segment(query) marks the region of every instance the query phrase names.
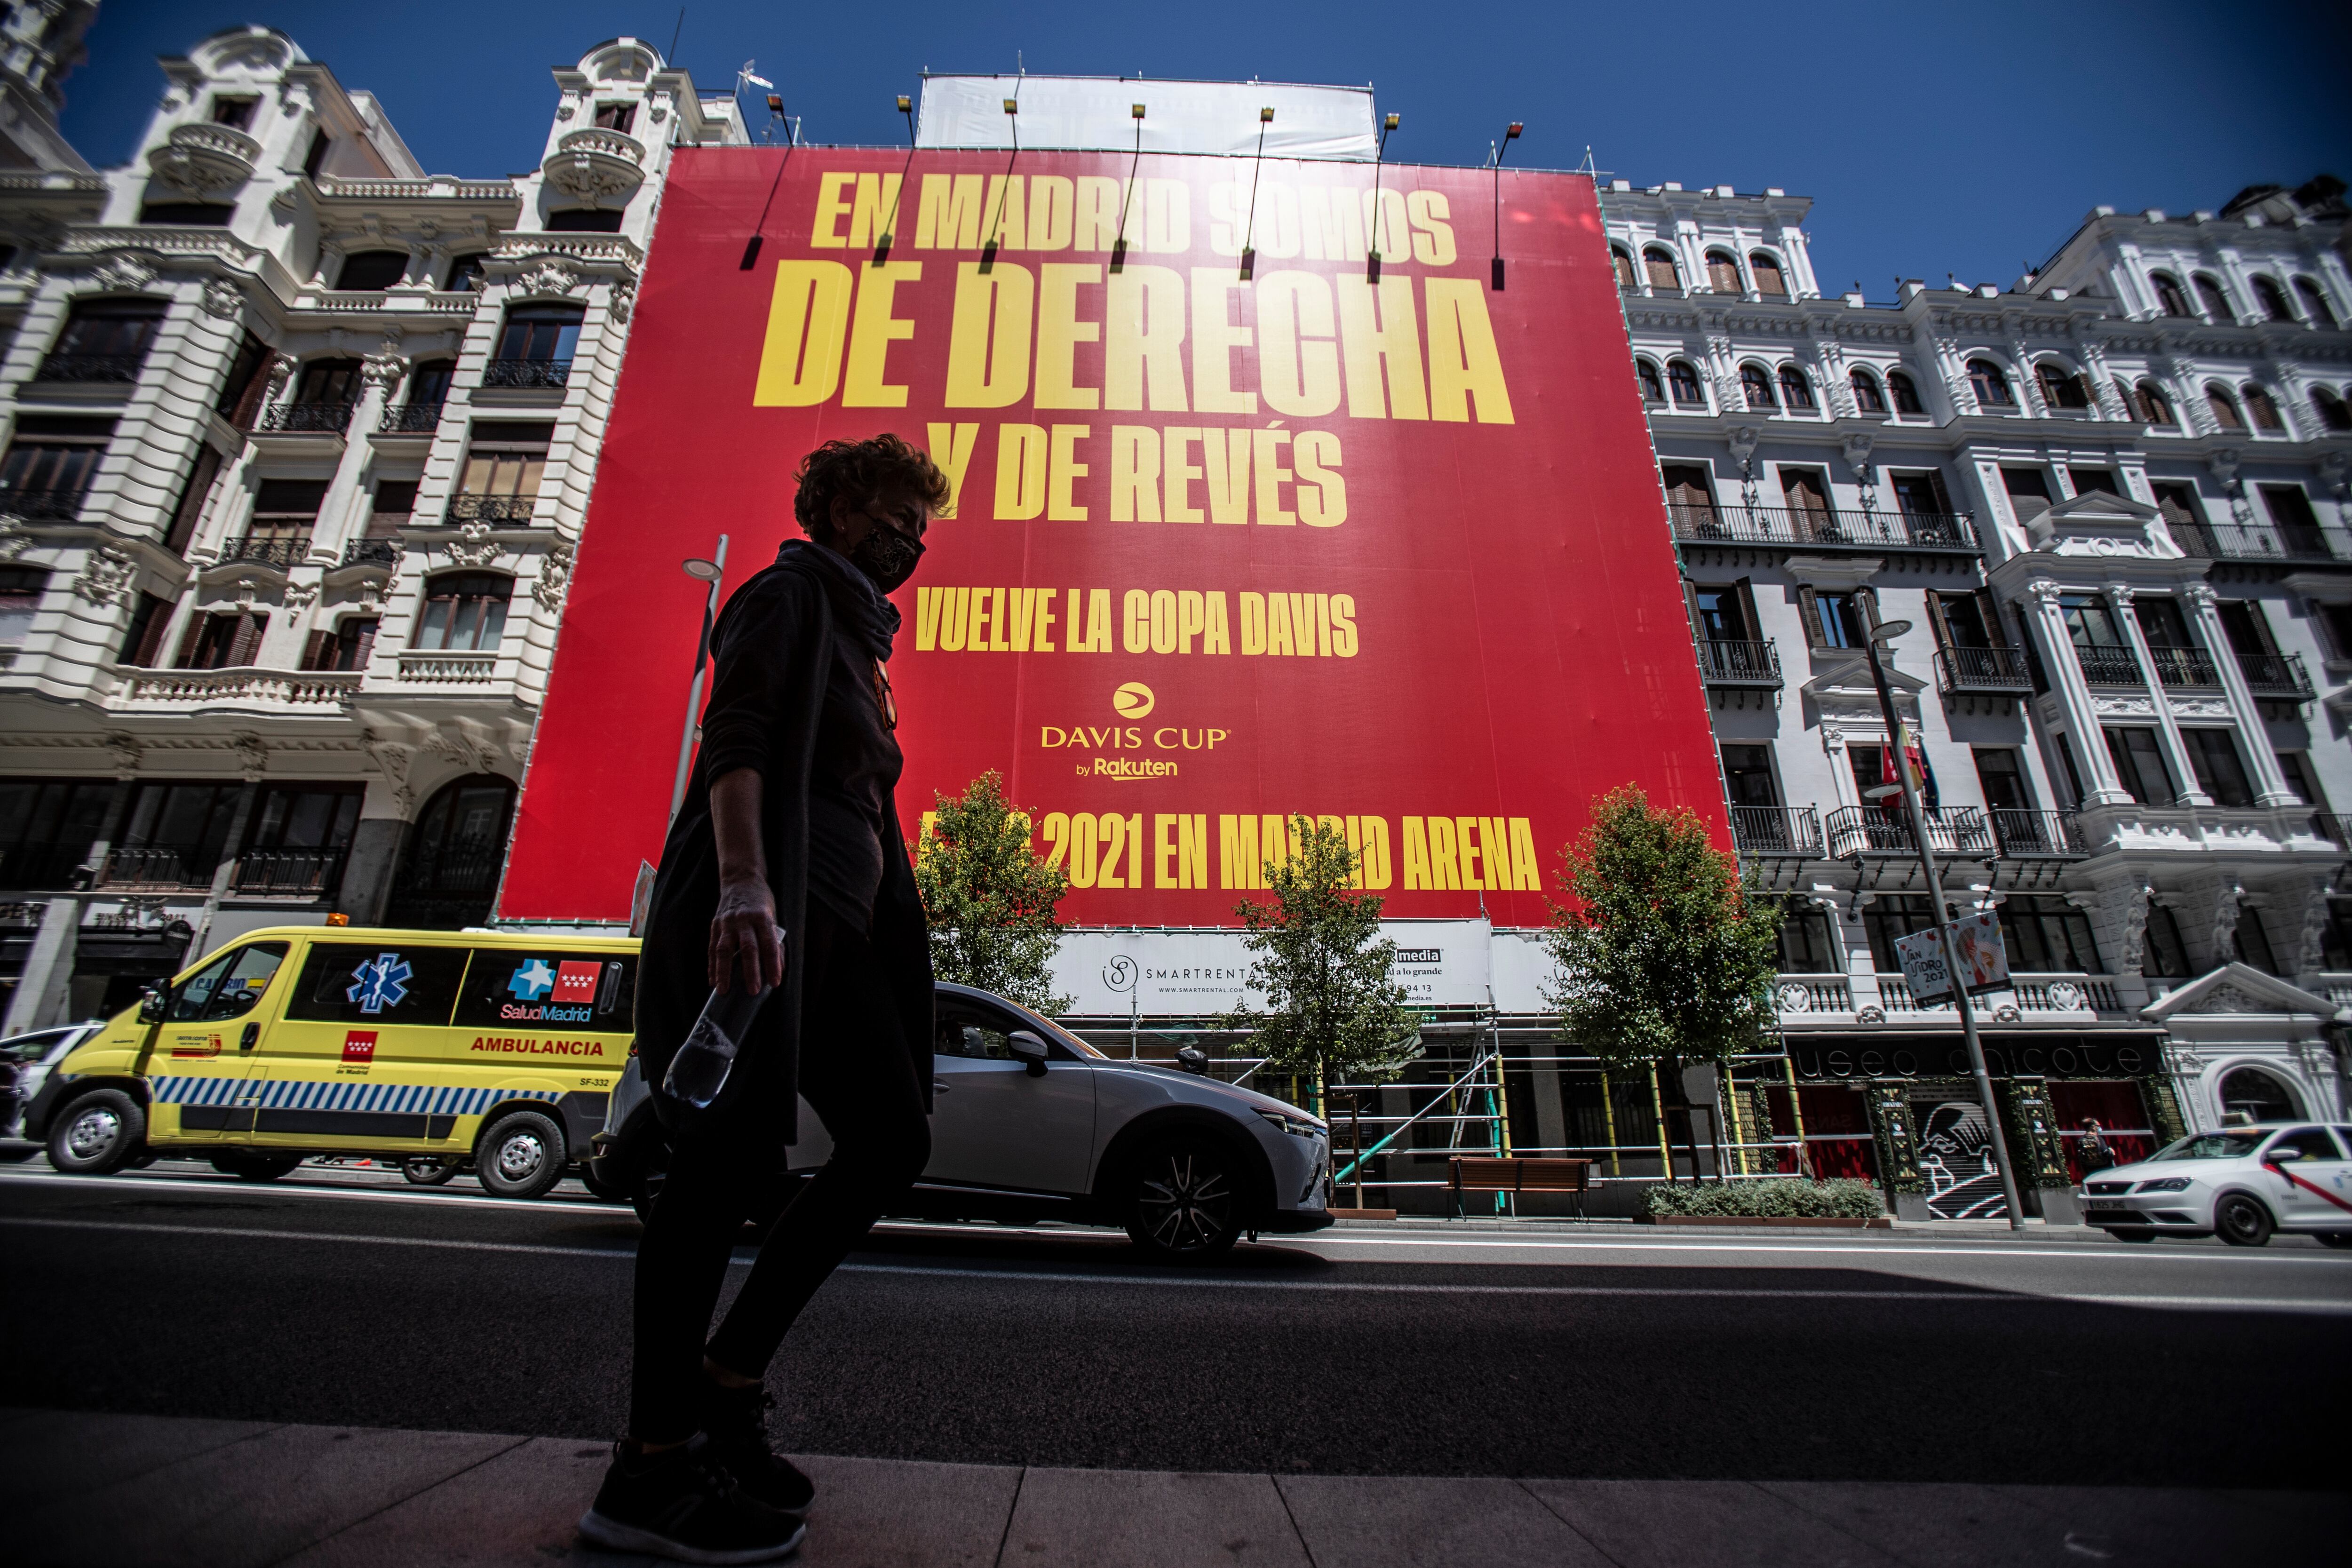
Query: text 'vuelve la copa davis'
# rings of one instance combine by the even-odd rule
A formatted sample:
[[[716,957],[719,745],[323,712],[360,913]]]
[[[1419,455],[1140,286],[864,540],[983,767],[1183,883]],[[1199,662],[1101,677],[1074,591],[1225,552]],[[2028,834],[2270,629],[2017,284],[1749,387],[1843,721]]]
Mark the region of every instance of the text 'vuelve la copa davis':
[[[1228,655],[1236,651],[1234,622],[1223,590],[1125,590],[1116,619],[1109,589],[918,586],[915,622],[917,652],[1111,652],[1116,645],[1129,654],[1192,654]],[[1356,600],[1349,594],[1241,592],[1238,595],[1238,651],[1243,655],[1353,658],[1360,647]]]
[[[1209,881],[1210,814],[1153,813],[1147,839],[1146,815],[1055,811],[1035,820],[1048,864],[1063,868],[1073,888],[1102,889],[1254,889],[1267,887],[1269,871],[1299,851],[1299,827],[1296,814],[1221,814],[1216,816],[1217,880]],[[1525,816],[1404,816],[1397,820],[1404,890],[1542,891],[1541,875],[1530,819]],[[1389,818],[1371,815],[1309,816],[1307,819],[1341,832],[1358,861],[1354,887],[1382,891],[1397,885]],[[925,812],[919,826],[919,843],[928,843],[937,813]]]

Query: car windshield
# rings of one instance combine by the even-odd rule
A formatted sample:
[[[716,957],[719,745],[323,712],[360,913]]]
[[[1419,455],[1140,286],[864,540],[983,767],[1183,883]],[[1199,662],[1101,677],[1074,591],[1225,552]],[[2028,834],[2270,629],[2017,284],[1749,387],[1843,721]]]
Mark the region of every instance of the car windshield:
[[[2251,1155],[2267,1134],[2260,1131],[2202,1133],[2185,1138],[2165,1148],[2151,1157],[2151,1161],[2237,1159]]]

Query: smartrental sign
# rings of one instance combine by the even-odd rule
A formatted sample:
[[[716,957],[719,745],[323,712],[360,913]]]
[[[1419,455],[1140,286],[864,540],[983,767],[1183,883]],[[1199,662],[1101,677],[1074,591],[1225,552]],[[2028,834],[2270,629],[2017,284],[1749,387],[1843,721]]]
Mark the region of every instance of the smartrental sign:
[[[791,533],[791,470],[819,440],[894,430],[927,447],[956,488],[956,516],[934,528],[892,667],[909,763],[900,799],[911,831],[933,795],[997,768],[1076,889],[1064,913],[1086,924],[1218,924],[1301,813],[1339,823],[1394,915],[1540,921],[1540,888],[1594,794],[1629,780],[1719,819],[1720,792],[1673,556],[1591,181],[1505,173],[1499,215],[1509,289],[1489,288],[1496,186],[1491,173],[1389,166],[1334,163],[1144,155],[1020,154],[940,152],[892,154],[797,149],[682,151],[669,181],[577,565],[501,904],[506,916],[625,918],[636,859],[657,853],[701,591],[677,565],[730,534],[730,580],[740,583]],[[763,209],[769,214],[756,266],[740,265]]]

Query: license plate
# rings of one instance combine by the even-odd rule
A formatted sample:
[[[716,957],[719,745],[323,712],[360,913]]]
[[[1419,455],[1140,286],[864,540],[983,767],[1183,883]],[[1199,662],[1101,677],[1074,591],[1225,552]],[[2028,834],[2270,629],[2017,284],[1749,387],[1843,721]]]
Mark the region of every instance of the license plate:
[[[2101,1202],[2088,1202],[2084,1206],[2085,1214],[2119,1214],[2126,1212],[2126,1206],[2121,1203]]]

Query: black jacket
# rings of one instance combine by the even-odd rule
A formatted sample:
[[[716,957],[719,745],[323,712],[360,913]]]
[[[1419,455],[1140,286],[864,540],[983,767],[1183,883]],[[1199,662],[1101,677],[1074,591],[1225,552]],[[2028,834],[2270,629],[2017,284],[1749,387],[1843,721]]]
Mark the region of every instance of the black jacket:
[[[720,889],[709,798],[711,778],[747,765],[762,773],[762,841],[779,922],[786,932],[786,973],[778,994],[763,1008],[746,1054],[755,1057],[764,1105],[753,1107],[759,1136],[797,1141],[797,1089],[808,877],[809,789],[828,668],[842,652],[827,591],[813,570],[783,561],[755,574],[730,599],[714,629],[715,681],[703,718],[701,747],[685,801],[665,844],[647,921],[636,1001],[636,1043],[648,1080],[656,1087],[708,998],[708,939]],[[869,935],[928,1104],[932,1079],[932,978],[927,929],[893,800],[885,815],[883,879]],[[675,1131],[694,1113],[658,1093],[656,1107]],[[742,1098],[731,1091],[707,1115],[725,1114]]]

